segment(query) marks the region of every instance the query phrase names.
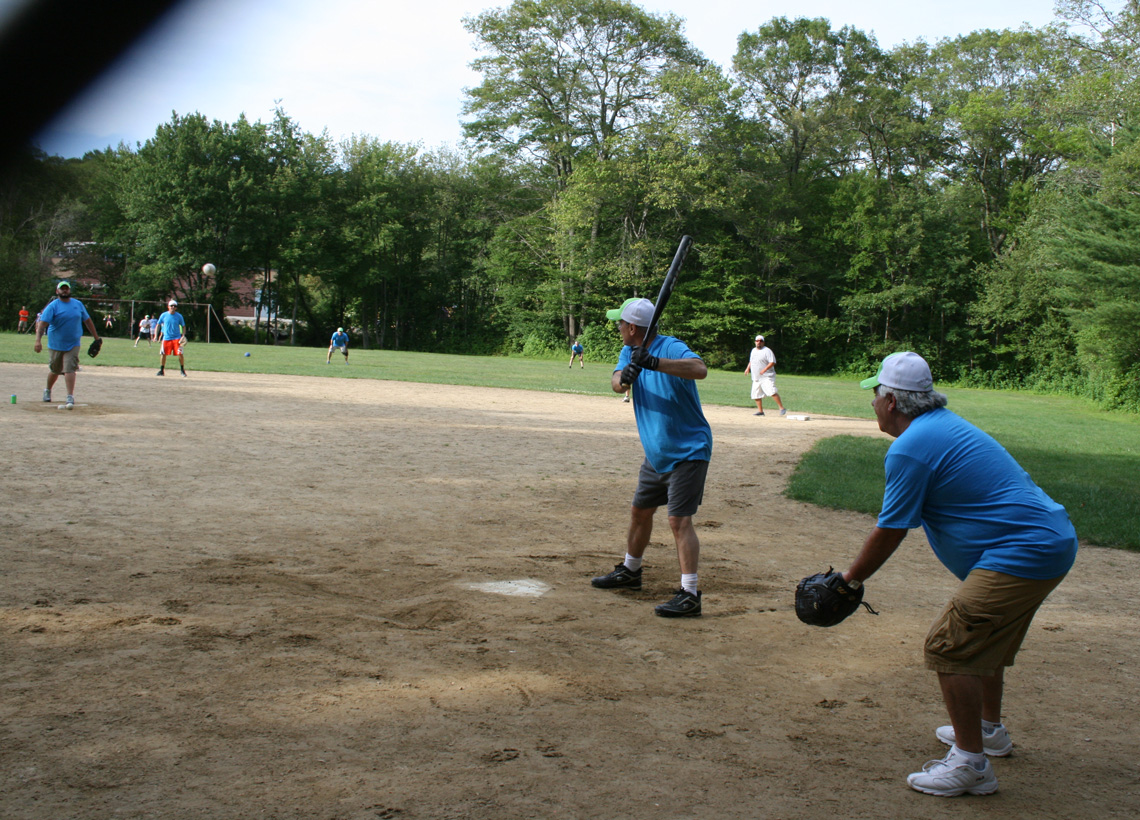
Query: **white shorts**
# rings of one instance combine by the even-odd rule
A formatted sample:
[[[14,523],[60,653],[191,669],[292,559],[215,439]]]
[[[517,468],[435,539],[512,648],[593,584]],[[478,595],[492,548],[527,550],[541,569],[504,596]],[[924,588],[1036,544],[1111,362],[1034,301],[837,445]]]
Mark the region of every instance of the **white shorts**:
[[[760,399],[766,396],[773,396],[777,394],[774,376],[764,374],[757,380],[753,380],[751,395],[752,400]]]

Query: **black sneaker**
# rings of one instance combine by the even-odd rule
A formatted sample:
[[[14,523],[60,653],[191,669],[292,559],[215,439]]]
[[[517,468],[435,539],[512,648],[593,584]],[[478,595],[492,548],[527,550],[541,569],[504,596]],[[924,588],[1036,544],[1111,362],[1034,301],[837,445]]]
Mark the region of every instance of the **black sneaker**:
[[[701,594],[699,590],[695,595],[683,589],[679,589],[671,600],[655,607],[656,615],[664,617],[684,617],[701,615]]]
[[[187,374],[186,372],[183,368],[181,371],[181,375],[186,378]]]
[[[156,375],[159,376],[164,376],[164,369],[161,369],[157,371]]]
[[[622,563],[619,563],[612,572],[592,579],[591,583],[594,587],[603,589],[618,588],[641,589],[642,583],[642,569],[631,570]]]

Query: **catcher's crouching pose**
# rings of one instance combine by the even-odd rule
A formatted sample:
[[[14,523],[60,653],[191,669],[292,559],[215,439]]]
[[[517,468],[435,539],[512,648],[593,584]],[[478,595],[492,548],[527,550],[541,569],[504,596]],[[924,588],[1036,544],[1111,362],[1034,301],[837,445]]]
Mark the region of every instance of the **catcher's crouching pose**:
[[[996,440],[945,408],[946,396],[933,391],[929,365],[914,352],[888,355],[876,376],[862,382],[862,387],[876,390],[872,403],[880,429],[895,438],[885,458],[886,488],[878,522],[842,578],[850,588],[859,588],[893,553],[910,529],[921,524],[938,559],[963,582],[930,629],[924,645],[925,666],[937,673],[950,724],[936,729],[936,738],[951,747],[945,758],[931,761],[908,777],[908,784],[917,791],[940,796],[995,793],[999,784],[987,756],[1004,757],[1012,751],[1012,741],[1002,722],[1003,668],[1012,665],[1036,611],[1073,565],[1077,550],[1077,536],[1064,508],[1047,496]]]

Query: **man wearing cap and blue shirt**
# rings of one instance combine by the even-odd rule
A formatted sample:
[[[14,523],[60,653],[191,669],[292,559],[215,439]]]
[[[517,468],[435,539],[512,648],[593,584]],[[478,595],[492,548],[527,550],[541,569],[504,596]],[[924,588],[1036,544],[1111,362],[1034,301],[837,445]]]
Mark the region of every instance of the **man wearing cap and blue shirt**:
[[[177,300],[171,299],[168,303],[168,311],[157,319],[158,337],[161,345],[160,354],[160,367],[156,375],[164,376],[165,365],[168,354],[177,356],[179,362],[181,375],[187,377],[184,365],[184,357],[183,346],[185,339],[186,322],[177,309],[178,304]]]
[[[936,729],[937,739],[952,747],[944,759],[927,762],[922,771],[909,775],[908,784],[917,791],[940,796],[995,793],[999,783],[986,756],[1005,757],[1013,748],[1001,715],[1005,667],[1012,665],[1037,609],[1074,564],[1078,538],[1064,508],[1046,495],[996,440],[947,409],[947,396],[933,391],[930,367],[917,353],[903,352],[886,357],[877,375],[862,382],[861,387],[876,391],[872,403],[880,430],[895,438],[885,457],[886,489],[878,522],[843,578],[856,588],[874,574],[902,542],[908,530],[921,525],[937,557],[962,583],[929,631],[924,646],[925,667],[938,673],[941,691],[952,724]]]
[[[348,361],[348,347],[349,337],[342,327],[338,327],[335,333],[331,336],[326,363],[331,364],[331,357],[334,351],[342,352],[346,365]]]
[[[33,350],[37,353],[42,351],[41,337],[47,332],[50,355],[49,372],[43,396],[44,403],[51,401],[51,391],[59,376],[63,374],[67,391],[66,404],[67,410],[74,407],[74,388],[79,367],[79,351],[84,326],[95,339],[99,338],[96,328],[87,311],[80,301],[71,297],[71,288],[68,281],[61,281],[56,288],[57,298],[48,304],[38,317],[35,328],[36,337]]]
[[[701,593],[698,587],[699,540],[691,521],[701,502],[712,446],[711,428],[704,417],[695,381],[707,377],[707,365],[678,338],[658,335],[647,341],[646,337],[655,307],[650,300],[633,298],[606,314],[608,319],[616,321],[624,344],[610,384],[615,393],[623,393],[632,386],[634,415],[645,456],[632,503],[625,558],[611,573],[591,579],[593,587],[641,589],[643,555],[648,545],[657,508],[667,504],[669,524],[676,543],[681,573],[681,586],[671,600],[655,607],[656,614],[665,617],[701,616]]]

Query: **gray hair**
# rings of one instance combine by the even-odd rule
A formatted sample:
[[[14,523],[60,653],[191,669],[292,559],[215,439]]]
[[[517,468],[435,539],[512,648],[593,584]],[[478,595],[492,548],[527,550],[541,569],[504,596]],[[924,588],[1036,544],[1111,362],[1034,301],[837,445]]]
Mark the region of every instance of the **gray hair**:
[[[878,396],[894,395],[896,403],[896,409],[900,414],[913,418],[929,411],[947,406],[948,400],[946,395],[932,390],[928,392],[911,391],[879,385],[876,389]]]

